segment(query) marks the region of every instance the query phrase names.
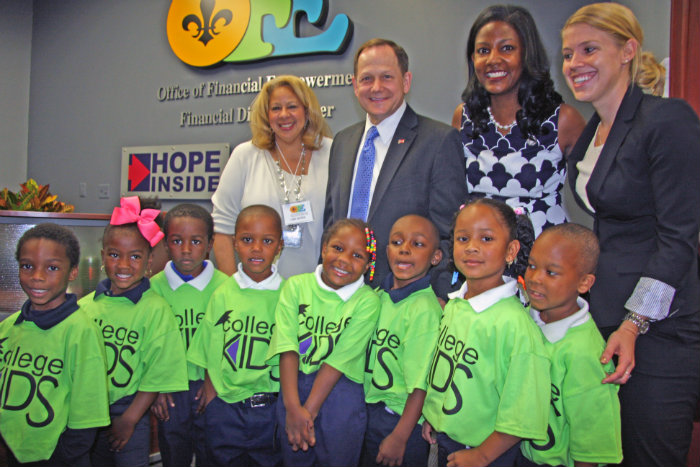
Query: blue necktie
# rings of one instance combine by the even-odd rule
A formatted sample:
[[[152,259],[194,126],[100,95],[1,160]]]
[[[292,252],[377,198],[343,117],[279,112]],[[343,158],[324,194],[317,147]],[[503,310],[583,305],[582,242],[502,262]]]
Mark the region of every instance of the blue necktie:
[[[372,179],[375,157],[374,139],[379,135],[376,126],[371,126],[367,133],[364,145],[361,152],[354,183],[350,217],[353,218],[358,218],[366,221],[368,212]]]

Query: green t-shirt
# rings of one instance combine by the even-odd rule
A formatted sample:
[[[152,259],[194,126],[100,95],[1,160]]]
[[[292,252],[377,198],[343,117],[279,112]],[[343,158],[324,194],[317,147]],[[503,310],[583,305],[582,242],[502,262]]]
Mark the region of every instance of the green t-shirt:
[[[484,294],[493,293],[496,289],[491,290],[469,300],[459,298],[448,301],[442,318],[436,351],[428,379],[428,388],[423,414],[436,431],[443,432],[457,442],[474,447],[479,446],[492,432],[496,431],[527,439],[546,439],[550,384],[549,363],[540,331],[515,295],[504,296],[477,313],[471,303]]]
[[[266,363],[266,357],[270,340],[275,324],[275,308],[281,290],[258,290],[250,288],[241,288],[234,277],[229,277],[212,295],[204,317],[188,351],[189,362],[207,370],[210,379],[220,398],[229,403],[234,403],[261,392],[279,392],[279,375],[278,358]]]
[[[60,322],[45,331],[29,320],[15,324],[20,312],[13,314],[0,323],[0,432],[15,456],[22,463],[49,459],[54,451],[61,433],[68,427],[72,429],[84,429],[109,425],[108,393],[103,345],[98,328],[79,309]]]
[[[211,262],[207,262],[206,268],[200,275],[188,282],[183,281],[171,268],[172,262],[167,263],[164,270],[155,275],[151,280],[151,288],[168,302],[174,314],[180,329],[181,335],[187,350],[190,346],[194,335],[205,313],[211,294],[229,277],[223,272],[216,270]],[[203,380],[205,371],[197,365],[187,364],[189,380]]]
[[[375,332],[368,348],[367,367],[364,382],[365,398],[368,403],[384,402],[389,408],[398,414],[402,414],[408,396],[416,389],[426,390],[428,373],[437,341],[442,309],[431,286],[413,293],[395,304],[387,292],[380,290],[381,311]]]
[[[289,278],[282,289],[275,315],[276,323],[268,353],[268,359],[288,351],[293,351],[300,355],[300,371],[308,375],[317,371],[324,362],[342,373],[351,380],[359,384],[363,384],[366,350],[377,321],[380,309],[379,298],[369,286],[363,285],[345,302],[336,292],[319,287],[316,273],[306,273]]]
[[[588,320],[579,325],[567,329],[564,338],[553,343],[545,340],[545,345],[551,357],[551,400],[547,441],[530,441],[521,443],[521,450],[527,458],[539,464],[574,466],[574,461],[597,463],[619,463],[622,458],[620,423],[620,410],[617,385],[600,383],[607,373],[615,370],[611,362],[604,366],[599,361],[606,344],[587,311]]]
[[[185,350],[175,318],[167,302],[149,287],[143,294],[136,304],[122,295],[117,297],[101,294],[95,298],[95,291],[79,300],[79,305],[97,324],[103,337],[107,359],[110,404],[138,391],[147,392],[174,392],[188,390],[188,385]]]

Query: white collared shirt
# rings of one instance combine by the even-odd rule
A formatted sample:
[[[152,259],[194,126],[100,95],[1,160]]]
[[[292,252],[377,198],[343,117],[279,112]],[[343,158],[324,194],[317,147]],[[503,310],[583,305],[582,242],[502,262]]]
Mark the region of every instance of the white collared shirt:
[[[395,132],[407,106],[405,99],[399,108],[391,115],[387,117],[378,124],[374,125],[370,120],[367,114],[366,121],[363,137],[359,146],[356,156],[351,185],[350,200],[352,200],[356,175],[360,158],[369,129],[373,126],[377,127],[378,135],[374,140],[375,152],[375,156],[369,201],[370,199],[370,206],[377,180],[390,145]],[[351,201],[348,207],[348,218],[350,215],[350,211],[352,207]]]
[[[504,284],[486,291],[478,295],[467,300],[472,308],[478,313],[480,313],[492,306],[499,301],[514,295],[517,293],[517,280],[507,276],[502,276]],[[453,292],[447,295],[451,299],[459,298],[463,299],[467,291],[467,282],[465,281],[459,290]]]
[[[272,274],[264,280],[257,282],[249,277],[244,271],[241,263],[239,261],[238,265],[238,269],[233,276],[241,289],[246,289],[248,288],[256,290],[278,290],[282,282],[282,278],[278,272],[275,264],[271,265]]]
[[[337,289],[332,288],[323,282],[321,274],[323,269],[323,265],[318,265],[315,270],[315,274],[317,282],[320,288],[324,290],[336,293],[344,302],[348,301],[356,291],[364,285],[364,277],[361,275],[359,279],[352,283]]]
[[[202,291],[206,288],[213,276],[215,271],[215,267],[211,261],[206,261],[205,266],[201,273],[196,277],[189,281],[185,281],[174,271],[174,265],[172,261],[168,261],[164,269],[164,273],[168,282],[168,283],[172,290],[176,290],[184,284],[188,284],[200,291]]]
[[[577,163],[576,167],[579,172],[576,181],[574,189],[586,206],[591,212],[595,212],[595,210],[591,205],[587,194],[586,187],[590,179],[592,173],[602,152],[604,145],[595,146],[595,143],[599,126],[598,126],[594,135],[588,147],[582,160]]]
[[[549,323],[545,323],[540,317],[540,312],[531,307],[530,314],[534,321],[541,329],[544,335],[550,343],[555,343],[564,338],[568,329],[578,326],[585,323],[590,319],[588,303],[583,298],[577,298],[578,311],[567,317],[560,320]]]

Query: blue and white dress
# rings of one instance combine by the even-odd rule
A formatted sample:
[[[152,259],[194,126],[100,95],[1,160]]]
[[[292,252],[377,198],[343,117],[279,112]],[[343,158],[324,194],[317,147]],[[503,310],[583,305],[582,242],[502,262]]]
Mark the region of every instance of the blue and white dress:
[[[462,122],[460,131],[465,152],[467,175],[466,181],[470,196],[495,198],[504,201],[511,206],[524,208],[529,215],[537,236],[546,227],[568,221],[568,215],[564,207],[561,192],[566,178],[566,167],[564,158],[558,143],[558,121],[560,106],[541,126],[544,132],[537,138],[525,139],[517,125],[511,128],[509,133],[505,136],[498,132],[494,124],[489,122],[487,132],[479,135],[475,140],[468,136],[472,130],[472,123],[463,105]]]

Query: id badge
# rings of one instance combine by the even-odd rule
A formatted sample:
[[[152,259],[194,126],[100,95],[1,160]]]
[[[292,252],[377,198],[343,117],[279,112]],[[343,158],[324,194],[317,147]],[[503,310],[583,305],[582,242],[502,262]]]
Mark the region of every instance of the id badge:
[[[289,225],[285,225],[283,230],[283,234],[284,248],[301,248],[302,244],[302,233],[303,225],[299,224],[293,224]]]
[[[285,225],[289,226],[297,224],[302,224],[314,221],[310,200],[301,200],[299,201],[282,204],[283,221]]]

